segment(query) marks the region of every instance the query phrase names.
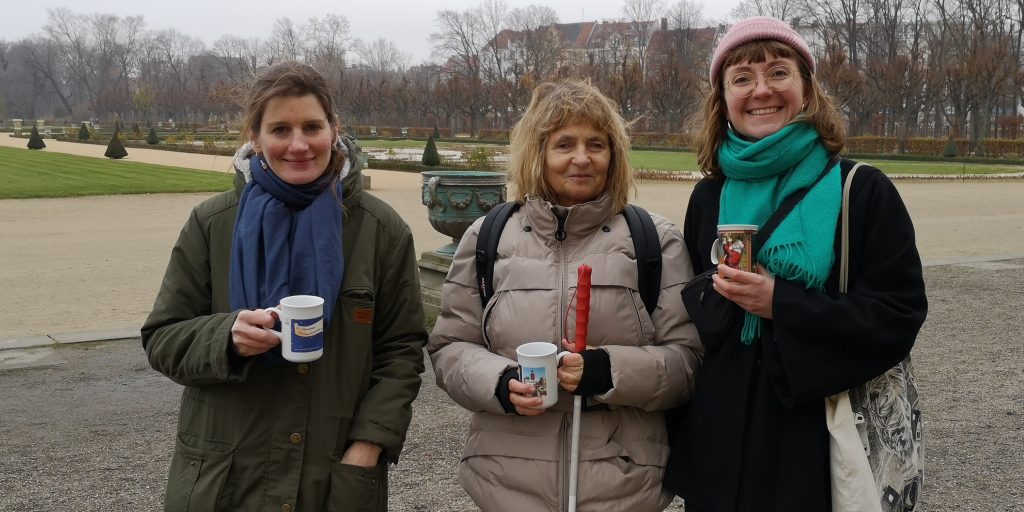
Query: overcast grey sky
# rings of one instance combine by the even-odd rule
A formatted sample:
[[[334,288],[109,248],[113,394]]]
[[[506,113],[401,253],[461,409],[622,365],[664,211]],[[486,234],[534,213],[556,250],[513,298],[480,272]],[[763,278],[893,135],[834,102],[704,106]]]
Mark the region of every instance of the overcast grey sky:
[[[47,20],[47,8],[67,7],[77,14],[109,13],[122,16],[143,15],[148,29],[175,28],[184,33],[201,39],[209,45],[219,37],[228,34],[246,37],[266,37],[277,18],[287,17],[296,23],[329,13],[344,15],[350,23],[353,37],[368,41],[383,37],[391,40],[402,50],[412,57],[410,64],[417,64],[431,57],[429,35],[434,29],[437,11],[444,9],[462,10],[480,4],[480,0],[274,0],[173,0],[169,1],[107,0],[0,0],[4,13],[0,18],[0,38],[11,42],[39,32]],[[510,9],[535,4],[552,6],[563,23],[612,19],[620,16],[622,0],[506,0]],[[704,6],[703,16],[716,19],[726,17],[739,0],[699,0]],[[667,0],[672,5],[676,0]]]

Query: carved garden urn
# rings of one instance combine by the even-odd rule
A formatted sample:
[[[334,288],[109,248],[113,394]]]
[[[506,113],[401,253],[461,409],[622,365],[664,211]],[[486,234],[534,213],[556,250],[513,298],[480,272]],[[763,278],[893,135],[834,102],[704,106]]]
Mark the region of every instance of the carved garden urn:
[[[440,254],[449,256],[453,255],[461,238],[470,225],[478,218],[485,215],[491,208],[506,201],[506,175],[500,172],[451,170],[422,171],[422,202],[428,209],[428,219],[435,230],[452,238],[452,242],[434,251]]]

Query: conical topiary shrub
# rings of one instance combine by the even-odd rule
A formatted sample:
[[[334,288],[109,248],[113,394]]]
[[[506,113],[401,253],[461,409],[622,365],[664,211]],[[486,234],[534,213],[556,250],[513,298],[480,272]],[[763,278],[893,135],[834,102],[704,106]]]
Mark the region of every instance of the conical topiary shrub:
[[[30,149],[42,149],[46,147],[46,146],[42,138],[38,132],[37,127],[33,126],[29,140],[27,146]]]
[[[81,125],[77,138],[79,140],[88,140],[90,137],[90,133],[84,121]]]
[[[438,127],[435,123],[433,130],[432,135],[435,140],[439,140],[441,137],[441,135]]]
[[[957,145],[951,133],[943,152],[943,157],[952,158],[958,156],[957,149]]]
[[[160,143],[160,140],[156,132],[154,127],[150,127],[150,130],[146,140],[147,144],[156,145]]]
[[[104,154],[105,157],[113,159],[120,159],[126,157],[128,154],[125,148],[119,138],[119,133],[116,129],[110,141]]]
[[[142,138],[141,134],[141,130],[140,126],[138,122],[134,122],[132,128],[134,137],[137,139],[141,139]]]
[[[432,134],[428,139],[421,161],[425,166],[436,166],[440,165],[440,157],[435,144]]]

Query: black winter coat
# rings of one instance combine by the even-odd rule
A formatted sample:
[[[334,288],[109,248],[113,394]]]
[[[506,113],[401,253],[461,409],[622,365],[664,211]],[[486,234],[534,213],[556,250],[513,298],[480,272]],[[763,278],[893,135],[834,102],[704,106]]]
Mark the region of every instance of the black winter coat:
[[[927,305],[920,258],[915,243],[914,229],[902,199],[888,178],[875,167],[861,166],[851,186],[849,288],[847,295],[838,294],[840,235],[837,227],[835,239],[836,262],[826,283],[826,293],[805,289],[802,284],[776,278],[773,302],[774,320],[762,322],[762,336],[747,347],[740,342],[738,328],[725,341],[702,340],[707,352],[691,403],[669,414],[671,452],[664,486],[685,499],[687,511],[830,511],[829,437],[824,420],[824,398],[875,377],[899,363],[910,351],[926,315]],[[697,275],[711,267],[710,250],[716,236],[723,179],[708,177],[697,184],[690,198],[684,224],[684,237]],[[841,167],[843,182],[855,162],[843,159]]]

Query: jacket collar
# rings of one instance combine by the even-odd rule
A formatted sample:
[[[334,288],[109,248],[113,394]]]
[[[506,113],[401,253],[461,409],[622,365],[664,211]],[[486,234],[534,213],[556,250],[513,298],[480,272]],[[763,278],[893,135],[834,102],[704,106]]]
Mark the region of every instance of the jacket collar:
[[[556,232],[559,226],[559,217],[564,219],[563,227],[567,239],[577,238],[590,233],[606,223],[613,214],[612,209],[613,204],[610,196],[606,192],[593,201],[569,207],[556,205],[547,200],[534,197],[528,197],[522,209],[526,217],[525,221],[539,235],[546,238],[556,238]]]

